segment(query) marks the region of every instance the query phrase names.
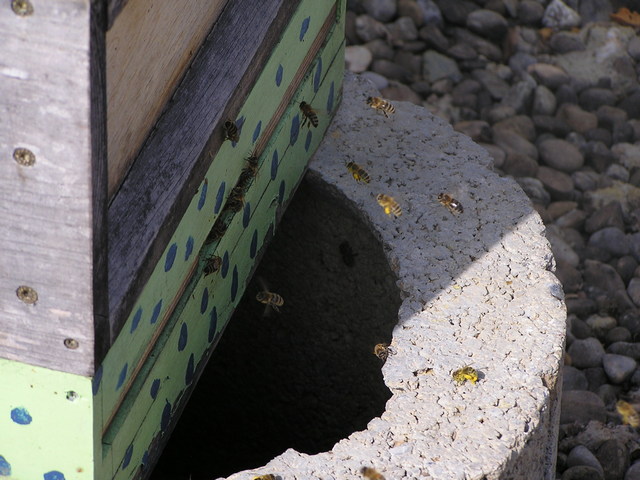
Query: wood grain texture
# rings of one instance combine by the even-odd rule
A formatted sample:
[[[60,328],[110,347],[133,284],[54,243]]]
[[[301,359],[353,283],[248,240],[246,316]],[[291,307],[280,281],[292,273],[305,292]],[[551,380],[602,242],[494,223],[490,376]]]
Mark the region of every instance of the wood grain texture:
[[[164,0],[129,0],[107,34],[107,84],[109,197],[113,196],[143,143],[191,62],[203,41],[228,0],[191,0],[187,2],[172,2]]]
[[[234,118],[260,72],[281,32],[298,3],[298,0],[266,0],[255,8],[253,0],[235,0],[225,9],[145,145],[113,200],[108,213],[110,229],[109,286],[110,316],[112,339],[117,335],[131,308],[158,261],[222,141],[222,137],[212,133],[228,118]]]
[[[103,285],[105,278],[103,258],[95,254],[104,250],[103,206],[98,205],[103,197],[93,186],[104,182],[104,121],[92,126],[93,120],[103,116],[101,84],[91,85],[92,79],[100,81],[104,31],[99,2],[70,2],[66,0],[53,0],[36,4],[33,15],[19,18],[4,6],[0,12],[0,36],[2,44],[2,63],[0,67],[0,119],[0,190],[0,269],[0,357],[83,375],[92,375],[94,368],[94,307],[99,306],[101,316],[106,316]],[[11,159],[15,148],[27,148],[35,154],[35,164],[23,167]],[[25,284],[37,291],[38,299],[35,304],[25,304],[16,297],[16,288]],[[64,341],[69,337],[79,343],[76,349],[65,348]],[[94,298],[94,289],[98,292],[101,298]]]

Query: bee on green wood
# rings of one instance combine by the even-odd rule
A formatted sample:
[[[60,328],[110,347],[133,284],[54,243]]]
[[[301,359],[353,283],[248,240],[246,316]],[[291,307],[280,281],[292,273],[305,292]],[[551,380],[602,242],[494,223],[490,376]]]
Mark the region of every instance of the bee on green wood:
[[[299,107],[303,114],[304,118],[301,127],[305,127],[305,123],[309,129],[313,125],[313,127],[318,127],[319,123],[317,112],[306,102],[302,101],[299,106]]]
[[[229,140],[235,143],[239,142],[239,132],[238,128],[234,122],[230,120],[226,120],[223,126],[225,140]]]
[[[212,255],[206,258],[206,262],[203,271],[204,275],[207,276],[216,272],[221,268],[222,260],[220,256]]]

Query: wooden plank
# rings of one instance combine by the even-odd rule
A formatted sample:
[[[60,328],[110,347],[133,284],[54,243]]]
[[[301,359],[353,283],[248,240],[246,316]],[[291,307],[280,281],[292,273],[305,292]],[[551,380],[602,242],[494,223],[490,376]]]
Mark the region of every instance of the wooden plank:
[[[107,84],[109,197],[113,196],[169,98],[190,64],[203,41],[228,0],[194,0],[176,3],[164,0],[130,0],[107,33]]]
[[[284,26],[298,4],[298,0],[265,0],[256,8],[247,8],[254,3],[250,0],[236,0],[225,9],[186,76],[179,90],[166,110],[113,200],[108,213],[110,230],[109,287],[110,315],[112,338],[119,332],[141,290],[158,262],[211,161],[212,153],[217,151],[223,139],[217,127],[237,111],[267,59]],[[180,92],[198,92],[199,96],[187,95]]]
[[[0,129],[0,166],[0,267],[0,357],[91,376],[94,370],[94,333],[101,328],[106,317],[104,195],[99,186],[105,180],[106,164],[104,153],[105,124],[100,120],[104,111],[104,74],[101,68],[104,58],[104,27],[98,2],[94,2],[95,10],[91,12],[89,2],[70,2],[66,0],[39,2],[30,16],[15,16],[7,2],[0,11],[0,39],[3,59],[0,68],[0,116],[4,121]]]

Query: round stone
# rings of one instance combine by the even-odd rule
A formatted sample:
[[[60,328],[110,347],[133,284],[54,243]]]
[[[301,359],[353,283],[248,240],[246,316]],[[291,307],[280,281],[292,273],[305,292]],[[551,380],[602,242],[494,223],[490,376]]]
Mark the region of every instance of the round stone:
[[[549,139],[540,143],[538,149],[542,162],[552,168],[566,172],[572,172],[582,167],[584,163],[584,158],[581,152],[573,144],[561,139]]]
[[[637,367],[637,362],[632,358],[626,356],[615,354],[605,354],[602,360],[605,372],[612,384],[620,384],[629,379]]]

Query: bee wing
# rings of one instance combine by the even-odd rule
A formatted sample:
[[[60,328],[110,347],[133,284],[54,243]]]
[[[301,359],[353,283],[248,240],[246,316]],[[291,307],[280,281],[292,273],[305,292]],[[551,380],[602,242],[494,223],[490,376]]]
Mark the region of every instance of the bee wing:
[[[259,286],[262,291],[269,291],[269,288],[265,280],[260,276],[256,276],[256,281],[257,281]]]

